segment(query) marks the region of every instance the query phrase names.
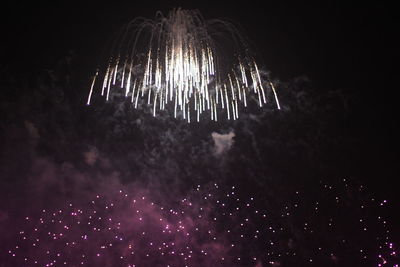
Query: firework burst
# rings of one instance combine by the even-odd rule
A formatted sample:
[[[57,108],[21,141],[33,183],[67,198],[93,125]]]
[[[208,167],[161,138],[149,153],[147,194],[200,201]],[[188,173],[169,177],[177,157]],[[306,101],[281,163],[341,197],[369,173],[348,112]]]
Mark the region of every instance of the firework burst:
[[[271,92],[279,110],[279,103],[273,83],[267,78],[261,77],[258,65],[250,54],[246,40],[233,24],[223,20],[204,20],[198,10],[174,9],[166,18],[158,11],[154,20],[139,18],[134,20],[125,27],[117,37],[112,47],[111,55],[103,68],[99,68],[93,78],[87,102],[89,106],[97,80],[101,85],[101,94],[109,101],[111,91],[120,92],[131,99],[133,105],[136,109],[140,98],[145,100],[152,108],[153,116],[159,110],[164,110],[167,104],[173,105],[175,119],[179,114],[190,123],[192,116],[199,121],[201,113],[208,111],[212,120],[217,121],[219,110],[224,110],[228,119],[237,119],[239,115],[239,103],[247,106],[250,97],[255,96],[260,107],[267,103],[268,92]]]

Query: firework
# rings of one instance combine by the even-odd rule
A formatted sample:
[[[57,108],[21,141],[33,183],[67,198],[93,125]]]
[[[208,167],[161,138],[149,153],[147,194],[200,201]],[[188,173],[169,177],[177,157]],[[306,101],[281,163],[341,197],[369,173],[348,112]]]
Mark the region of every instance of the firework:
[[[228,119],[237,119],[239,115],[239,104],[247,105],[249,98],[255,97],[260,107],[267,103],[269,91],[273,93],[273,97],[279,110],[280,106],[274,85],[269,79],[262,76],[254,57],[249,54],[249,48],[245,39],[232,23],[220,20],[204,20],[198,10],[174,9],[166,18],[158,11],[154,20],[139,18],[134,20],[123,28],[113,44],[111,55],[103,68],[99,68],[93,78],[87,102],[89,106],[97,81],[101,84],[101,94],[109,101],[111,91],[118,92],[131,99],[132,105],[137,109],[140,98],[152,106],[152,112],[155,117],[157,110],[164,110],[169,103],[174,108],[174,117],[180,115],[189,122],[193,116],[198,122],[203,112],[208,111],[212,120],[217,121],[219,116],[219,111],[224,109]]]
[[[17,235],[14,246],[8,250],[10,266],[191,266],[308,266],[313,263],[317,266],[357,266],[361,263],[373,266],[399,266],[394,264],[398,260],[396,247],[392,241],[386,220],[381,216],[371,217],[370,212],[387,204],[385,200],[381,201],[362,195],[364,189],[345,180],[337,186],[321,183],[321,191],[311,199],[298,191],[293,192],[292,199],[279,204],[261,202],[258,196],[252,196],[235,186],[222,187],[217,184],[198,186],[185,197],[171,201],[159,200],[146,191],[134,191],[124,188],[108,194],[99,194],[80,203],[67,202],[56,207],[46,209],[26,217],[23,225]],[[348,196],[356,193],[355,199]]]

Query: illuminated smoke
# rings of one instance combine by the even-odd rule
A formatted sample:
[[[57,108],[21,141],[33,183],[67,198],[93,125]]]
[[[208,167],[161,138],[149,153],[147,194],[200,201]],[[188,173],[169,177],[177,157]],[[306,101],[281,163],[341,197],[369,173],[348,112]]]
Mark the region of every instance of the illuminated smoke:
[[[218,156],[222,154],[230,149],[233,143],[233,139],[235,135],[233,131],[232,131],[227,134],[221,134],[214,132],[211,134],[214,141],[215,146],[214,147],[214,153],[217,157]]]
[[[174,9],[166,18],[158,11],[154,20],[139,18],[134,20],[124,27],[113,44],[111,55],[105,65],[98,70],[94,76],[91,85],[87,103],[89,105],[97,83],[101,84],[100,93],[109,101],[111,91],[121,94],[130,99],[134,107],[138,108],[141,99],[151,106],[154,117],[158,110],[164,110],[169,103],[173,107],[175,119],[179,114],[187,121],[199,120],[202,113],[207,110],[211,120],[218,121],[220,110],[224,110],[228,119],[235,119],[239,117],[240,104],[246,107],[254,95],[260,107],[267,103],[269,95],[267,90],[272,92],[272,98],[280,110],[279,103],[273,83],[267,78],[261,77],[258,65],[249,52],[249,48],[245,39],[232,23],[220,20],[204,20],[198,10]]]

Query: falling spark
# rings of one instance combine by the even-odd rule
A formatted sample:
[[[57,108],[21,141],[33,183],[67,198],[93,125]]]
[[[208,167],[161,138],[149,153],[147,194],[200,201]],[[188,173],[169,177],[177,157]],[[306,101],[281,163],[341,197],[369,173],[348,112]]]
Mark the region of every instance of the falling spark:
[[[245,95],[253,92],[257,97],[260,108],[267,103],[265,88],[269,88],[273,93],[279,110],[280,106],[274,85],[270,81],[266,82],[262,78],[256,61],[249,55],[246,41],[233,24],[220,20],[204,20],[198,10],[191,10],[173,9],[166,18],[158,11],[154,20],[138,18],[129,23],[115,41],[114,45],[103,76],[101,95],[106,94],[106,100],[109,100],[111,91],[125,88],[124,95],[133,99],[135,95],[135,85],[141,85],[141,97],[146,97],[148,105],[152,106],[152,113],[155,117],[158,110],[163,110],[171,101],[174,106],[174,117],[180,115],[190,123],[192,115],[197,117],[197,122],[204,111],[210,112],[211,120],[217,121],[217,113],[226,108],[226,118],[235,120],[239,118],[239,112],[238,103],[242,103],[246,108],[249,98]],[[216,36],[224,34],[230,39],[230,44],[233,48],[226,49]],[[98,74],[97,72],[92,82],[87,102],[89,106]],[[133,107],[137,108],[137,96]],[[232,50],[230,54],[226,52]]]

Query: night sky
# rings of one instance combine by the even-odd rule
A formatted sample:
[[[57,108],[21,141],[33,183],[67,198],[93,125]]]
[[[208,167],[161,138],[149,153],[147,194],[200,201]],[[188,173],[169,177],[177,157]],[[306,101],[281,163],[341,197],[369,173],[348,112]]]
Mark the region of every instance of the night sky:
[[[1,16],[0,69],[1,73],[0,130],[0,164],[1,188],[0,223],[5,242],[1,242],[0,266],[37,266],[10,260],[6,254],[19,239],[14,236],[27,217],[41,217],[47,222],[49,231],[59,232],[58,226],[51,226],[51,215],[38,215],[44,208],[67,211],[70,202],[89,211],[96,210],[104,217],[112,216],[123,223],[129,221],[120,209],[129,212],[128,202],[143,195],[153,200],[158,208],[148,208],[153,202],[145,200],[138,206],[145,216],[134,215],[132,220],[154,220],[142,229],[137,228],[129,235],[127,226],[115,231],[122,236],[148,244],[152,239],[140,237],[143,231],[161,236],[156,221],[162,219],[180,226],[181,222],[200,227],[200,233],[194,234],[197,248],[190,266],[295,266],[289,258],[277,259],[274,264],[259,255],[264,241],[282,243],[290,239],[288,247],[299,253],[301,267],[313,264],[309,259],[314,247],[327,246],[339,255],[329,255],[329,266],[377,266],[374,260],[363,262],[349,249],[334,248],[348,232],[349,241],[369,243],[373,241],[345,227],[353,223],[344,221],[341,215],[366,219],[382,215],[389,219],[392,242],[400,242],[400,219],[397,213],[400,202],[397,186],[399,139],[397,108],[397,83],[398,35],[396,9],[385,3],[361,4],[342,2],[321,3],[278,1],[128,1],[122,2],[56,1],[52,3],[2,3]],[[104,60],[104,48],[121,26],[139,15],[151,19],[158,9],[165,14],[174,7],[199,10],[206,19],[226,18],[238,23],[251,42],[262,66],[277,85],[281,103],[290,108],[280,113],[268,106],[264,112],[253,108],[236,123],[225,122],[188,125],[164,116],[162,120],[139,114],[140,110],[122,112],[111,103],[99,101],[92,107],[85,106],[90,81],[99,60]],[[213,202],[230,204],[227,196],[235,186],[244,202],[239,203],[245,207],[250,198],[259,199],[258,204],[250,204],[253,217],[240,210],[227,220],[211,202],[204,201],[202,193],[211,192]],[[272,210],[271,227],[283,226],[286,230],[272,240],[268,233],[260,233],[260,242],[253,242],[254,248],[247,248],[248,242],[236,237],[257,231],[262,219],[257,212],[265,207]],[[303,218],[316,225],[331,217],[338,218],[341,235],[333,233],[312,238],[299,235],[296,227]],[[126,266],[124,260],[118,259],[114,254],[127,249],[122,244],[107,255],[108,261],[88,261],[87,266],[94,266],[100,262],[106,266]],[[135,259],[140,266],[183,266],[181,259],[171,255],[164,262]],[[218,233],[226,225],[234,234],[224,235],[220,243],[211,246],[211,233],[201,229],[206,224]],[[297,203],[308,203],[306,207],[289,211],[297,214],[293,220],[282,221],[280,210]],[[373,208],[362,214],[355,208],[371,202],[371,198],[376,198],[377,206],[390,205],[380,212]],[[217,133],[229,136],[230,132],[234,133],[234,143],[224,144],[220,154]],[[171,195],[186,196],[197,208],[180,207]],[[93,243],[100,246],[114,237],[114,233],[102,235],[97,234]],[[234,227],[248,217],[253,220],[251,230],[241,231]],[[186,238],[174,236],[167,241],[179,243],[177,253],[183,253]],[[316,201],[329,211],[317,216],[312,213]],[[160,207],[186,211],[187,217],[165,212]],[[109,191],[119,192],[120,188],[130,194],[127,201]],[[32,251],[24,247],[22,255],[45,254],[44,250]],[[99,196],[102,200],[93,207],[85,203]],[[372,222],[367,226],[375,230],[371,237],[380,231],[377,223]],[[324,193],[328,185],[334,185],[337,194]],[[231,265],[215,263],[224,254]],[[27,233],[36,227],[33,220],[25,225]],[[69,242],[85,231],[79,228],[69,238]],[[114,202],[117,210],[110,213],[105,207]],[[270,250],[284,254],[288,250],[282,246]],[[313,256],[317,264],[325,264],[323,256]],[[226,248],[232,242],[238,242],[238,247],[231,251]],[[92,253],[90,246],[82,245],[81,250],[88,254]],[[94,222],[97,228],[108,227],[106,222]],[[214,252],[205,259],[203,249],[210,249]],[[347,203],[337,207],[337,195]],[[389,267],[399,262],[398,256],[392,258]],[[194,224],[187,218],[204,217]],[[145,244],[139,255],[150,253]],[[367,193],[357,193],[360,186],[367,188]],[[63,217],[67,224],[74,224],[74,219]],[[82,215],[81,221],[91,221],[90,216]],[[317,226],[316,233],[324,233],[326,229]],[[238,263],[237,255],[243,255],[244,260]],[[367,249],[376,253],[372,244]],[[202,241],[210,246],[199,246]]]

